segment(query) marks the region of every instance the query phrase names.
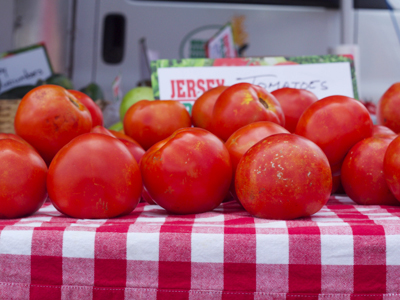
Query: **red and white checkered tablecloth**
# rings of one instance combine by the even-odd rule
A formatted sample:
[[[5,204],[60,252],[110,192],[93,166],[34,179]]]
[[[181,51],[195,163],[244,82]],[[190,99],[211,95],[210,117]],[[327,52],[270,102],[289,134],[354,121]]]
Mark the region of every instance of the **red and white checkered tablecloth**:
[[[212,212],[195,215],[178,216],[167,214],[162,208],[141,203],[129,216],[105,220],[88,220],[67,218],[55,210],[48,202],[35,214],[28,218],[0,221],[0,299],[219,299],[350,299],[400,299],[400,207],[386,206],[358,206],[346,197],[331,197],[326,207],[312,217],[290,221],[277,221],[253,218],[234,201],[224,203]]]

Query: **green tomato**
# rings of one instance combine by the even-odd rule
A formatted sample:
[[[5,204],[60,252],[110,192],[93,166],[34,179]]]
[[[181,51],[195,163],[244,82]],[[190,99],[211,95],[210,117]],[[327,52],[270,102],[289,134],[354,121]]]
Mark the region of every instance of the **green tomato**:
[[[154,100],[154,97],[152,88],[147,86],[139,86],[141,87],[136,87],[127,92],[124,96],[121,103],[120,108],[120,118],[122,122],[123,120],[126,112],[132,105],[141,100]]]

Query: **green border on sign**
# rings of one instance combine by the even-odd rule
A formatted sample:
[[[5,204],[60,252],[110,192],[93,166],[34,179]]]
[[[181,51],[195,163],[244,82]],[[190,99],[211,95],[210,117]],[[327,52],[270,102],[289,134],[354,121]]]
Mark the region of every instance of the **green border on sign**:
[[[212,66],[216,67],[221,66],[267,66],[291,64],[306,64],[325,63],[348,62],[350,63],[352,81],[354,96],[355,99],[359,99],[356,77],[354,64],[354,60],[351,57],[343,55],[314,55],[315,56],[275,57],[262,57],[240,58],[223,58],[215,59],[201,58],[195,59],[191,58],[183,59],[164,59],[153,61],[151,63],[151,81],[155,99],[160,99],[160,95],[158,79],[158,69],[162,68],[199,67]]]

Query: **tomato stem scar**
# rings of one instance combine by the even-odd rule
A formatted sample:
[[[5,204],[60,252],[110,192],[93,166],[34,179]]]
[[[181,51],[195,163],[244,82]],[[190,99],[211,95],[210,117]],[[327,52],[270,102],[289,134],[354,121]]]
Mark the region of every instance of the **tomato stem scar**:
[[[266,101],[261,98],[259,98],[259,102],[267,109],[269,108],[268,104],[265,102]]]

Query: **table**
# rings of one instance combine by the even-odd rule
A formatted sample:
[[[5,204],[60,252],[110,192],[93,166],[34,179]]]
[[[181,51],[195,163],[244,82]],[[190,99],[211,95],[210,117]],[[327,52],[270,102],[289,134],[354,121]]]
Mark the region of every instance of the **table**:
[[[313,216],[290,221],[281,221],[253,218],[235,201],[225,202],[213,211],[201,214],[179,216],[167,214],[161,207],[142,203],[128,216],[105,220],[69,219],[60,213],[47,201],[36,214],[26,218],[0,221],[0,299],[277,299],[400,299],[400,207],[390,206],[358,206],[346,196],[331,196],[326,206]]]

